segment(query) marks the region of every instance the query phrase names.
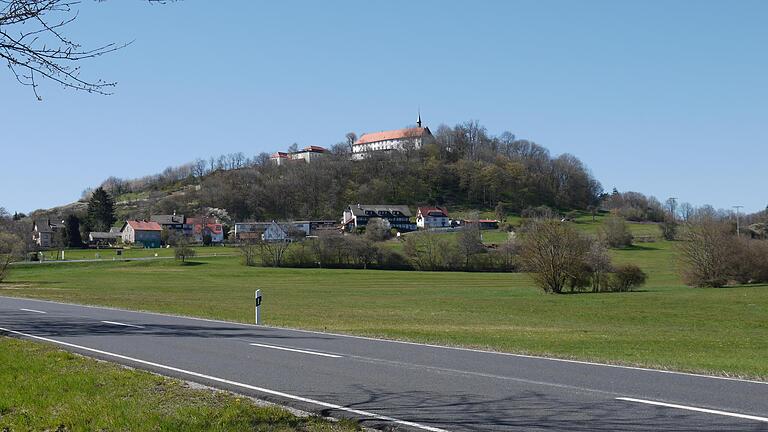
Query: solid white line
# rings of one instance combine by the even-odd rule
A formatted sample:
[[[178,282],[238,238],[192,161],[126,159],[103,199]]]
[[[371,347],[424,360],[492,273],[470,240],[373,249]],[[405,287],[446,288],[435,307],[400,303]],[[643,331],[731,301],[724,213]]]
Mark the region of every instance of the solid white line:
[[[739,418],[763,422],[768,422],[768,418],[736,413],[710,409],[687,406],[647,400],[624,397],[618,397],[617,400],[619,400],[644,404],[673,408],[691,411],[706,413]]]
[[[112,357],[166,370],[242,388],[283,398],[307,403],[331,409],[344,411],[366,417],[399,424],[416,428],[432,432],[449,432],[446,430],[411,422],[356,409],[281,392],[225,379],[161,364],[87,347],[16,331],[0,327],[0,331],[4,331],[10,333],[30,338]]]
[[[250,343],[250,345],[260,347],[281,350],[314,355],[327,357],[334,358],[340,358],[343,356],[337,355],[324,353],[311,351],[307,351],[298,349],[284,347],[264,344],[254,343]]]
[[[520,354],[478,349],[405,341],[382,338],[377,338],[347,334],[283,327],[250,324],[239,322],[163,313],[141,310],[133,310],[121,308],[51,301],[47,300],[16,297],[0,296],[2,298],[25,301],[33,301],[54,304],[105,310],[114,310],[125,312],[194,320],[243,326],[251,328],[280,330],[333,336],[365,340],[427,347],[505,356],[576,364],[660,373],[710,379],[739,382],[754,384],[768,385],[768,381],[762,381],[739,378],[703,374],[650,368],[646,367],[621,365],[534,355]]]
[[[21,311],[25,311],[30,312],[41,314],[46,314],[48,313],[43,311],[32,309],[20,308]]]
[[[99,321],[106,324],[121,326],[136,328],[143,328],[145,327],[141,326],[130,324],[123,323],[111,321]]]

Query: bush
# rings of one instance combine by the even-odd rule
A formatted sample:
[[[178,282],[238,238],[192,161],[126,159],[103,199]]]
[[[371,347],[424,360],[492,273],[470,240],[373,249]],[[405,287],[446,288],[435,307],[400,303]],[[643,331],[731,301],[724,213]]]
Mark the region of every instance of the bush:
[[[610,287],[612,291],[625,292],[644,285],[647,279],[647,274],[637,266],[633,264],[625,264],[617,267],[612,275],[610,282]]]
[[[8,233],[0,232],[0,283],[7,276],[10,265],[13,262],[23,259],[24,255],[24,244],[22,240],[15,235]]]
[[[734,254],[737,249],[734,236],[730,234],[729,228],[726,224],[710,219],[704,219],[691,225],[686,231],[679,246],[679,250],[683,261],[682,274],[684,282],[689,285],[700,287],[721,287],[727,284],[732,270]]]
[[[574,276],[583,273],[585,264],[584,259],[590,248],[592,240],[584,236],[573,228],[571,224],[566,224],[553,220],[541,220],[531,224],[522,236],[521,251],[521,261],[525,270],[531,272],[535,282],[547,293],[560,293],[569,283],[572,287],[576,285]]]
[[[365,236],[368,240],[376,242],[381,241],[387,240],[390,235],[391,226],[388,220],[380,218],[372,218],[367,222],[365,229]]]
[[[601,235],[609,246],[613,248],[621,248],[631,246],[633,237],[626,224],[625,219],[615,216],[611,216],[605,220],[603,225],[600,230]]]
[[[762,240],[753,240],[741,238],[734,242],[734,249],[729,261],[729,272],[732,278],[737,282],[742,284],[753,283],[763,283],[768,282],[768,241]]]
[[[677,236],[678,227],[678,223],[673,220],[668,218],[659,224],[663,239],[671,241],[676,240]]]

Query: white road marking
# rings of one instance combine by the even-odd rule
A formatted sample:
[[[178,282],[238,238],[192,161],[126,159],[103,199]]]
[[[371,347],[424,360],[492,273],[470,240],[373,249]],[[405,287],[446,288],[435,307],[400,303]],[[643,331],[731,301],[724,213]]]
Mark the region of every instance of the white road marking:
[[[712,414],[739,418],[763,422],[768,422],[768,418],[730,412],[682,405],[639,399],[624,397],[619,397],[618,400],[665,407]]]
[[[278,346],[264,344],[254,343],[250,343],[251,346],[254,346],[279,350],[301,353],[327,357],[334,358],[340,358],[343,356],[332,354],[322,353],[320,352],[308,351],[297,349]]]
[[[416,428],[432,432],[448,432],[447,430],[382,415],[303,397],[251,385],[178,368],[122,355],[56,340],[16,331],[0,327],[0,331],[4,331],[10,333],[30,338],[99,354],[125,360],[153,367],[204,379],[243,388],[262,393],[311,404],[331,409],[344,411],[366,417],[399,424]]]
[[[123,323],[111,321],[100,321],[103,323],[113,325],[129,327],[136,328],[143,328],[145,327],[141,326],[130,324]]]
[[[5,296],[0,296],[7,299],[29,301],[95,309],[100,310],[113,310],[137,314],[146,314],[171,318],[184,319],[235,325],[259,329],[288,331],[323,335],[390,343],[418,346],[505,356],[593,366],[642,371],[684,376],[755,384],[768,385],[768,381],[762,381],[733,377],[719,376],[635,366],[630,366],[615,364],[531,355],[511,353],[479,349],[440,345],[381,338],[377,338],[347,334],[328,332],[261,325],[214,319],[138,310],[132,310],[121,308],[80,304],[36,299],[23,299]]]
[[[20,310],[23,311],[31,312],[41,314],[46,314],[48,313],[43,311],[32,309],[21,308]]]

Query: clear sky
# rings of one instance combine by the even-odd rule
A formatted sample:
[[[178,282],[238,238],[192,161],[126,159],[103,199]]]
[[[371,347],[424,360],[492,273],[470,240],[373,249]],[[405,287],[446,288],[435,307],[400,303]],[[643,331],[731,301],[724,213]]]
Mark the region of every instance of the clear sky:
[[[113,96],[96,96],[43,85],[40,103],[28,89],[18,85],[4,66],[0,73],[0,205],[11,211],[29,211],[75,201],[85,187],[94,186],[110,175],[127,178],[151,174],[196,158],[241,151],[248,155],[285,149],[291,144],[329,146],[344,139],[345,134],[396,128],[414,123],[418,106],[426,125],[433,127],[477,118],[494,135],[506,130],[547,147],[553,154],[572,153],[585,162],[606,189],[630,190],[725,208],[738,204],[753,212],[768,205],[768,24],[768,1],[441,1],[186,1],[156,6],[138,1],[84,2],[69,34],[88,44],[136,40],[128,49],[83,64],[83,75],[120,82]]]

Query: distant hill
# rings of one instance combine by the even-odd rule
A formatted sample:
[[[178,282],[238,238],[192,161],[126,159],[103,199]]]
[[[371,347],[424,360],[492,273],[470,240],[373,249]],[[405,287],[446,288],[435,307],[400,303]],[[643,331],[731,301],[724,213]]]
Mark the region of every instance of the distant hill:
[[[502,209],[506,212],[520,212],[526,208],[544,205],[561,210],[580,209],[596,206],[601,199],[602,187],[582,162],[568,154],[552,157],[548,150],[530,141],[517,139],[510,132],[491,137],[477,122],[467,122],[453,127],[441,126],[434,132],[434,139],[419,148],[375,153],[361,160],[351,160],[350,146],[341,144],[334,146],[326,156],[310,161],[298,160],[276,165],[265,153],[249,159],[241,153],[225,155],[205,161],[200,160],[178,167],[169,168],[159,174],[131,180],[109,178],[101,185],[114,196],[119,218],[148,218],[150,214],[166,214],[174,212],[193,215],[215,208],[233,220],[301,219],[309,218],[338,219],[344,207],[353,203],[423,205],[440,205],[463,208]],[[59,214],[85,211],[85,201],[69,205],[47,210],[40,213]]]

